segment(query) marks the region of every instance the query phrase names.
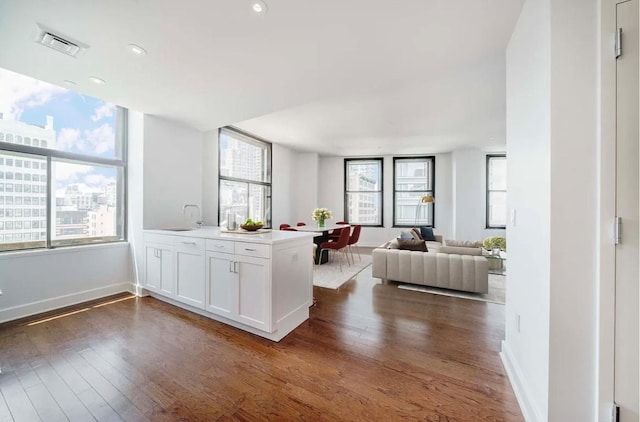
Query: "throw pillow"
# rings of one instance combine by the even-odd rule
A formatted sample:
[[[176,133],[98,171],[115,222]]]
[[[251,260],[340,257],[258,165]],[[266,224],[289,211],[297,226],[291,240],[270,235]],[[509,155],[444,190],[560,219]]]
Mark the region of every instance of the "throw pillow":
[[[423,252],[428,252],[426,244],[423,240],[415,239],[404,239],[398,238],[397,240],[399,245],[399,249],[402,250],[418,251]]]
[[[459,247],[478,248],[482,247],[482,241],[465,241],[451,240],[447,239],[446,241],[445,239],[445,245],[448,246]]]
[[[402,232],[400,236],[401,239],[414,239],[414,236],[409,232]]]
[[[435,235],[434,235],[432,227],[420,227],[421,237],[423,240],[428,241],[436,241]]]
[[[420,229],[418,228],[412,228],[410,231],[410,232],[413,236],[414,239],[423,240]]]

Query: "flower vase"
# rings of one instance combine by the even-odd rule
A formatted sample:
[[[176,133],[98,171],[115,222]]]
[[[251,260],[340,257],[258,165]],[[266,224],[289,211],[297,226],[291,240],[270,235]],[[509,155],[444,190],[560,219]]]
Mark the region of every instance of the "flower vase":
[[[325,220],[323,219],[319,219],[318,222],[318,227],[324,227],[325,225]]]

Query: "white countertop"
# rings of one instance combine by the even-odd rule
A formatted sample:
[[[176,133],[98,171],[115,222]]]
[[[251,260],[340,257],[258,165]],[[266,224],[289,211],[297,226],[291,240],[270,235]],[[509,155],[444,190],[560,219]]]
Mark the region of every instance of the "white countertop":
[[[168,229],[145,229],[144,232],[158,234],[185,237],[242,241],[266,244],[274,244],[281,243],[293,240],[308,238],[310,239],[318,235],[319,233],[295,231],[286,231],[274,230],[267,232],[256,234],[230,233],[221,232],[220,226],[206,226],[184,231],[176,231]]]

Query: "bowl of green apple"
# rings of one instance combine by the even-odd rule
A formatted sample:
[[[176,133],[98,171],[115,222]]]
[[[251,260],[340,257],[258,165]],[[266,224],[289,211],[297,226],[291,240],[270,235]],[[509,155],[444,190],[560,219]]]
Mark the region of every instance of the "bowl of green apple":
[[[250,218],[248,218],[244,223],[240,225],[241,228],[248,231],[256,231],[262,228],[264,224],[260,221],[254,221]]]

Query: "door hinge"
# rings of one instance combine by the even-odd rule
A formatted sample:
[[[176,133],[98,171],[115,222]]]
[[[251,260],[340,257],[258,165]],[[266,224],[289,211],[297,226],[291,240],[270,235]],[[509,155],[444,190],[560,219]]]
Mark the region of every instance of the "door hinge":
[[[616,216],[614,220],[614,243],[617,245],[621,243],[621,238],[622,222],[621,218]]]
[[[618,28],[616,31],[615,40],[615,59],[619,58],[622,54],[622,28]]]
[[[611,422],[620,422],[620,406],[618,405],[614,402],[611,411]]]

